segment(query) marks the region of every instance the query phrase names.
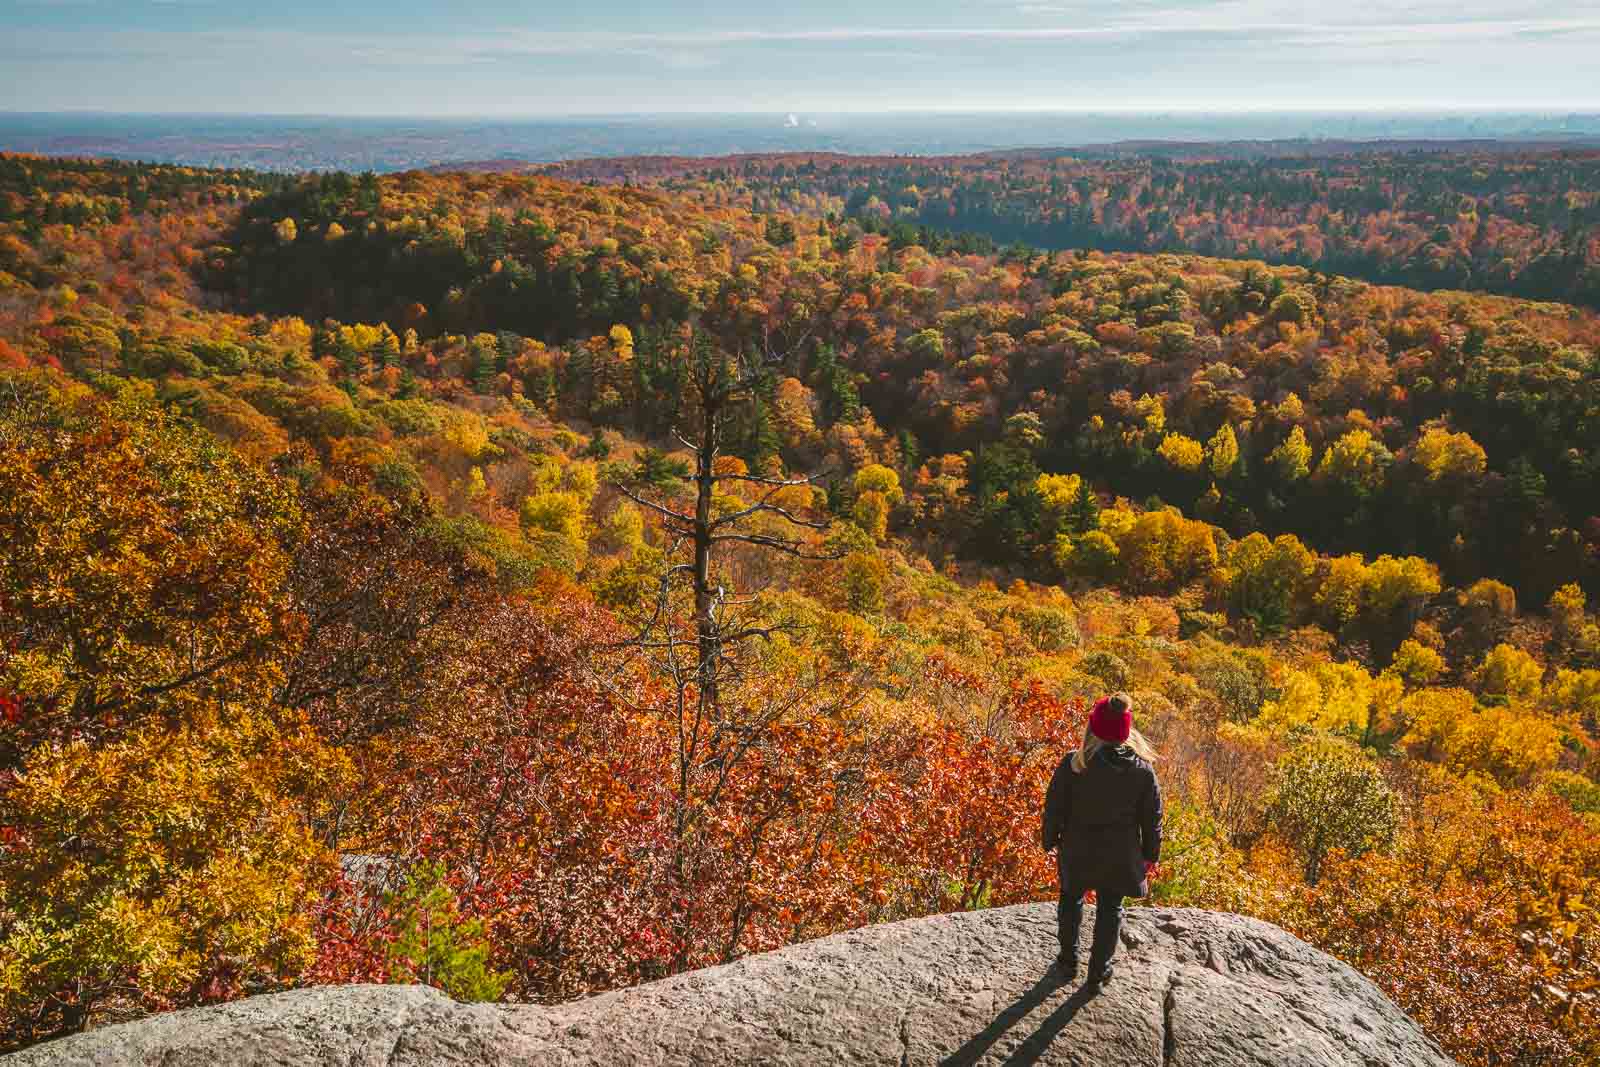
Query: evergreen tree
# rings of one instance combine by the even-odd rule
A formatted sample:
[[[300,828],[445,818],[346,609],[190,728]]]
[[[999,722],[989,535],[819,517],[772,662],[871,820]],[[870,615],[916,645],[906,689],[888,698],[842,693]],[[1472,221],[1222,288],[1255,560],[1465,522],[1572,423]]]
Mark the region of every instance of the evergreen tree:
[[[1089,485],[1088,478],[1080,478],[1078,491],[1067,512],[1067,520],[1072,532],[1080,534],[1098,528],[1100,507],[1097,500]]]
[[[816,388],[822,402],[824,416],[831,422],[855,422],[861,415],[861,403],[853,374],[839,361],[833,345],[823,344],[818,349],[814,367]]]

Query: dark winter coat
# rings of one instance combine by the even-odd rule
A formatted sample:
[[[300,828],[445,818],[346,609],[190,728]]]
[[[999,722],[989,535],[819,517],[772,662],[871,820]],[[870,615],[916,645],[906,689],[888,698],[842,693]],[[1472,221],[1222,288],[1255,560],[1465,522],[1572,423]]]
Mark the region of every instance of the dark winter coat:
[[[1059,847],[1073,887],[1124,896],[1141,897],[1149,894],[1145,864],[1159,862],[1162,837],[1163,799],[1153,768],[1126,746],[1115,748],[1108,745],[1099,749],[1080,775],[1072,770],[1072,753],[1061,761],[1050,783],[1043,816],[1042,841],[1045,848]]]

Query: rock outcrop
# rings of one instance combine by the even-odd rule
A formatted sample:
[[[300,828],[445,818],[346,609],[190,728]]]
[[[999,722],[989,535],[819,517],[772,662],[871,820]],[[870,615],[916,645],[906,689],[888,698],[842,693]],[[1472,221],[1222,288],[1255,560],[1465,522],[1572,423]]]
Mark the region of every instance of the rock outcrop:
[[[356,986],[309,989],[159,1016],[68,1038],[8,1057],[18,1067],[132,1067],[489,1065],[912,1064],[1103,1064],[1196,1067],[1203,1065],[1429,1067],[1453,1062],[1360,974],[1273,926],[1243,917],[1180,909],[1131,909],[1128,914],[1115,978],[1094,996],[1049,978],[1055,947],[1053,905],[1026,905],[869,927],[717,967],[556,1007],[461,1005],[426,987]]]

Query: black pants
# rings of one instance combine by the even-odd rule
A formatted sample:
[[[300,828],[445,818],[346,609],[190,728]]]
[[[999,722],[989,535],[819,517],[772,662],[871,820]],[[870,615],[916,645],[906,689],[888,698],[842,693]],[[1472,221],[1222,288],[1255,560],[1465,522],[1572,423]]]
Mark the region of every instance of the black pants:
[[[1086,892],[1096,887],[1076,884],[1071,878],[1062,852],[1058,850],[1058,874],[1060,881],[1058,904],[1058,938],[1062,953],[1077,957],[1083,914],[1083,899]],[[1096,889],[1096,915],[1089,962],[1091,972],[1110,963],[1119,942],[1124,896]]]

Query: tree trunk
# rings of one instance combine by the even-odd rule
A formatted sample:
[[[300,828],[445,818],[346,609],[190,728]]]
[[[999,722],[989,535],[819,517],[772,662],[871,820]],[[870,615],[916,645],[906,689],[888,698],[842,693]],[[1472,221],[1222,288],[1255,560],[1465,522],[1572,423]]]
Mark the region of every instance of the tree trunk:
[[[718,409],[708,404],[705,412],[697,461],[696,483],[697,493],[693,538],[694,558],[693,576],[697,638],[697,668],[700,708],[714,719],[718,709],[717,674],[717,624],[714,616],[715,596],[711,574],[712,532],[712,508],[715,485],[714,464],[716,458],[719,416]]]

